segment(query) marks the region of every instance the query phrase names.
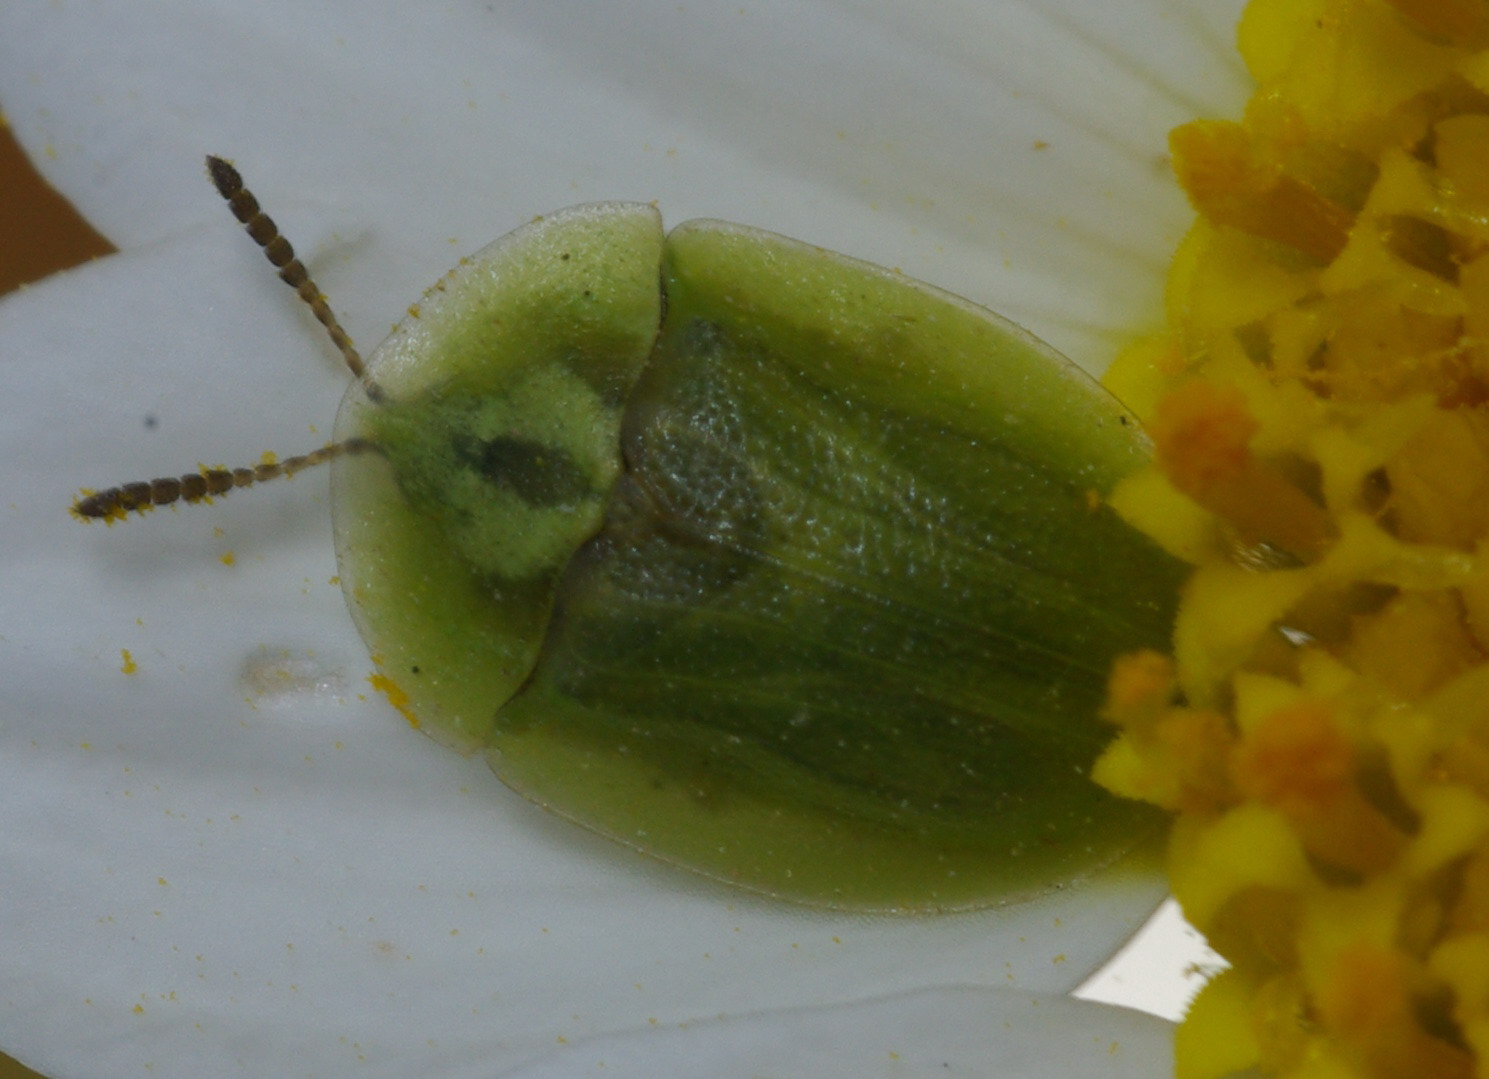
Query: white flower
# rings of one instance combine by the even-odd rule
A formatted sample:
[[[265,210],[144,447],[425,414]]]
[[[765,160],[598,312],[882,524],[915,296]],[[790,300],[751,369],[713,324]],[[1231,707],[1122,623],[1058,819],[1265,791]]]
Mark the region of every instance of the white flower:
[[[1118,1010],[987,988],[1062,994],[1081,981],[1152,908],[1162,884],[1118,873],[1019,908],[926,919],[867,918],[793,909],[693,879],[574,829],[507,792],[485,769],[413,734],[363,681],[370,667],[336,587],[324,472],[193,510],[156,513],[117,529],[83,528],[65,512],[75,489],[310,448],[326,440],[345,375],[308,318],[241,235],[201,173],[205,152],[230,156],[300,250],[353,336],[367,349],[455,259],[538,213],[595,198],[655,200],[670,222],[707,215],[758,225],[906,271],[999,309],[1090,367],[1156,310],[1163,267],[1186,214],[1161,160],[1167,128],[1199,112],[1235,112],[1243,87],[1230,45],[1238,0],[1022,0],[397,3],[61,2],[0,10],[0,104],[50,176],[121,253],[11,297],[0,308],[0,377],[3,387],[0,624],[0,1046],[55,1076],[380,1075],[643,1075],[1146,1075],[1163,1071],[1169,1028]]]

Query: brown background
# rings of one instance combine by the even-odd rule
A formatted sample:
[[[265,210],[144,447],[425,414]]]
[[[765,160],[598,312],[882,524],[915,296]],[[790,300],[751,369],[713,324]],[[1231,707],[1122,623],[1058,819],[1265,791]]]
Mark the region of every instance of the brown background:
[[[0,115],[0,295],[49,274],[114,250],[108,243],[81,219],[62,198],[44,185],[14,141],[6,124]],[[0,1079],[40,1079],[44,1078],[0,1052]]]

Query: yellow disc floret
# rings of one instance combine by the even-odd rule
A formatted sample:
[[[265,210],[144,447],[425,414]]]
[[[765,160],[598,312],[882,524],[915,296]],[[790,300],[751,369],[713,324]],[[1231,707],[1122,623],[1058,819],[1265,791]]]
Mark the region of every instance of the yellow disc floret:
[[[1112,672],[1105,716],[1120,732],[1094,772],[1106,787],[1175,812],[1169,857],[1174,894],[1232,966],[1202,992],[1177,1036],[1177,1072],[1187,1079],[1215,1079],[1245,1069],[1286,1077],[1489,1077],[1489,263],[1489,4],[1481,0],[1251,0],[1238,39],[1258,91],[1240,120],[1198,119],[1170,137],[1176,175],[1199,215],[1170,268],[1165,331],[1123,349],[1107,380],[1144,418],[1156,444],[1154,465],[1113,492],[1111,505],[1192,567],[1169,656],[1146,653],[1121,659]]]

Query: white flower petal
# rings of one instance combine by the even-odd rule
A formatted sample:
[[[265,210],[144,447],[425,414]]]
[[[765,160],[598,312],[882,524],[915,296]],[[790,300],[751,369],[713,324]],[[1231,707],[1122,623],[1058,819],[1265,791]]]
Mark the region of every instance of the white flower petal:
[[[995,1075],[1001,1079],[1046,1079],[1050,1076],[1099,1075],[1106,1079],[1148,1079],[1172,1073],[1170,1025],[1142,1013],[996,989],[957,988],[926,991],[842,1006],[782,1012],[776,1011],[625,1032],[571,1046],[513,1074],[511,1079],[576,1079],[599,1075],[611,1079],[742,1079],[764,1075],[810,1076],[814,1079],[923,1079]]]
[[[451,260],[538,213],[590,199],[655,199],[671,221],[706,215],[762,226],[911,273],[1003,311],[1082,363],[1103,364],[1116,334],[1155,310],[1160,275],[1187,212],[1164,166],[1167,128],[1205,109],[1236,111],[1243,86],[1230,38],[1241,0],[1131,0],[1096,6],[1082,0],[907,3],[897,0],[589,4],[361,3],[354,18],[338,4],[168,1],[145,6],[114,2],[9,7],[0,14],[0,97],[21,136],[48,151],[40,163],[103,231],[121,245],[149,242],[217,211],[194,190],[204,152],[232,156],[272,208],[314,203],[356,250],[322,282],[366,342]]]
[[[1226,100],[1213,72],[1162,66],[1219,54],[1211,25],[1155,0],[1092,27],[1078,4],[900,5],[642,4],[549,3],[538,5],[363,6],[159,4],[13,5],[0,12],[0,102],[66,190],[129,251],[9,299],[0,308],[3,486],[0,765],[7,903],[0,911],[0,1045],[58,1076],[153,1074],[489,1074],[571,1041],[647,1024],[827,1004],[924,985],[970,983],[1063,992],[1081,980],[1158,899],[1153,879],[1113,878],[1025,907],[924,920],[850,917],[786,908],[692,879],[573,829],[509,794],[483,769],[413,735],[363,683],[369,666],[336,589],[322,476],[111,529],[81,527],[63,512],[75,487],[253,460],[266,449],[292,453],[324,441],[344,379],[311,324],[233,226],[199,171],[203,151],[229,153],[300,246],[356,336],[368,345],[449,262],[534,213],[591,197],[657,197],[672,222],[701,212],[756,223],[903,268],[998,306],[1096,363],[1099,342],[1152,304],[1179,207],[1155,163],[1163,129],[1198,103]]]

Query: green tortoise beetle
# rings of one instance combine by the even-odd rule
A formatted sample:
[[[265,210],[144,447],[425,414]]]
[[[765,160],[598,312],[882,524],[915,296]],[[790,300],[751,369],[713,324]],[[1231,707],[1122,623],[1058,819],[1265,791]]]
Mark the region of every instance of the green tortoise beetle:
[[[389,697],[432,737],[463,751],[484,750],[500,778],[533,800],[592,829],[670,862],[788,900],[855,909],[941,909],[990,904],[1067,881],[1117,857],[1152,828],[1149,812],[1104,794],[1083,775],[1105,738],[1095,718],[1113,655],[1168,642],[1180,567],[1106,508],[1102,495],[1147,458],[1148,444],[1133,418],[1068,361],[999,315],[893,272],[746,226],[695,220],[665,233],[654,207],[623,202],[577,206],[531,222],[465,260],[432,288],[364,365],[300,263],[228,163],[210,157],[209,173],[239,219],[328,330],[354,373],[330,446],[280,463],[126,485],[81,498],[73,512],[109,519],[180,499],[192,501],[333,459],[333,509],[341,585]]]

